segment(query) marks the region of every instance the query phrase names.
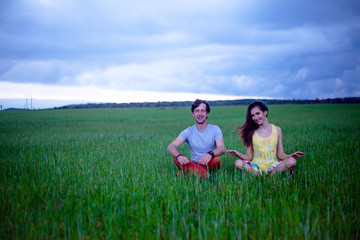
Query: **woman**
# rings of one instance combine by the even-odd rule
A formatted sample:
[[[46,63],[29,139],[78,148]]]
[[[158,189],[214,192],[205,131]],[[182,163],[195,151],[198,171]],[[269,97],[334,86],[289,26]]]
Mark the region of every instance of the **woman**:
[[[240,127],[238,129],[242,139],[243,143],[246,147],[246,153],[245,155],[235,150],[228,150],[225,152],[232,156],[240,158],[241,159],[236,160],[235,165],[240,171],[244,170],[248,172],[252,173],[256,176],[258,174],[269,174],[273,175],[276,173],[281,173],[287,170],[289,171],[291,175],[296,163],[297,158],[305,156],[305,154],[301,152],[296,152],[289,155],[284,152],[282,140],[282,133],[280,128],[268,122],[268,108],[262,101],[254,101],[248,106],[245,123]]]

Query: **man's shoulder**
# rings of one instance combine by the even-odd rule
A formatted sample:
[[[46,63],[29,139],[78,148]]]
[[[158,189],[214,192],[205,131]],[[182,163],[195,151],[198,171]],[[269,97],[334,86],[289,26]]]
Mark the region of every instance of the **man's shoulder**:
[[[213,129],[219,129],[221,128],[217,125],[212,124],[208,124],[208,128],[209,127]]]
[[[189,134],[187,133],[193,132],[194,128],[195,127],[197,126],[193,125],[191,126],[189,126],[182,131],[180,135],[185,134]]]
[[[185,129],[184,130],[192,131],[196,129],[196,125],[194,124],[195,125],[189,126]]]

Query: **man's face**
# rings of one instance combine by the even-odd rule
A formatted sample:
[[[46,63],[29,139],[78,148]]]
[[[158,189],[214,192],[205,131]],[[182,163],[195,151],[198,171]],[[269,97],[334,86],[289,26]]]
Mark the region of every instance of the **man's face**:
[[[205,123],[207,119],[208,115],[208,114],[206,110],[206,105],[203,103],[202,103],[196,108],[195,108],[192,114],[196,121],[196,123],[201,124]]]

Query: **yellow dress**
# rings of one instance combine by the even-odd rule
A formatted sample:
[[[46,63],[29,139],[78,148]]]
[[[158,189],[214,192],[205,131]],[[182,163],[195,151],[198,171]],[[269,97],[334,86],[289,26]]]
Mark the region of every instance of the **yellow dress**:
[[[252,163],[256,164],[260,169],[260,170],[264,172],[268,172],[272,170],[274,165],[278,164],[277,154],[277,150],[278,136],[277,131],[275,125],[272,125],[272,131],[270,136],[264,138],[259,136],[256,129],[252,137],[253,152],[253,156]]]

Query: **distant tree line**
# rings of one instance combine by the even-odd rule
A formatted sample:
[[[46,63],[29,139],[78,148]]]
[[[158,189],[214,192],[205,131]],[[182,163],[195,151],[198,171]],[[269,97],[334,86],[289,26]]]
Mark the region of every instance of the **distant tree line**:
[[[161,102],[143,102],[121,103],[98,103],[76,104],[68,105],[60,107],[54,109],[72,109],[95,108],[127,108],[150,107],[176,107],[189,106],[193,103],[190,101],[178,101],[174,102],[166,101]],[[287,100],[279,99],[257,99],[269,104],[322,104],[351,103],[360,103],[360,97],[346,97],[348,98],[319,99],[307,100],[285,99]],[[208,101],[211,106],[241,105],[247,105],[256,99],[240,99],[238,100],[224,100]]]

